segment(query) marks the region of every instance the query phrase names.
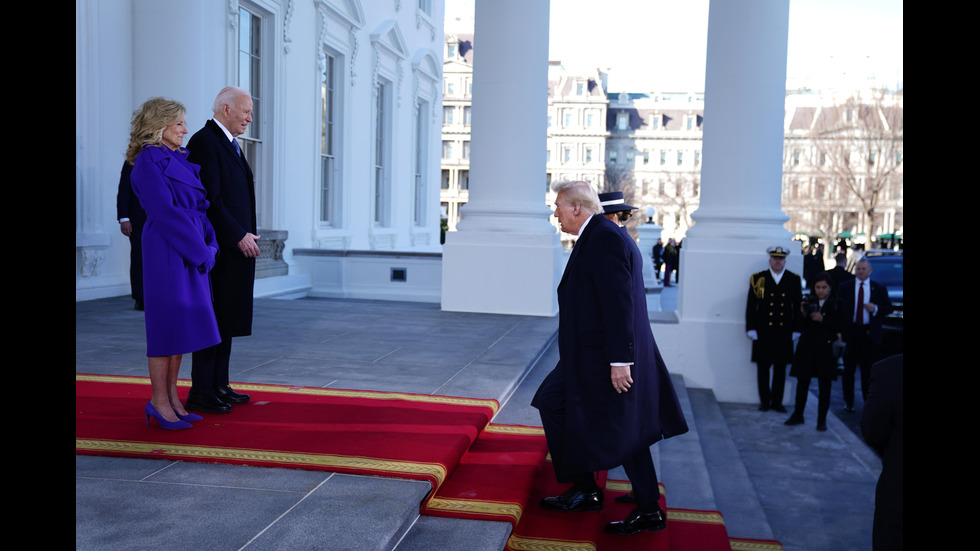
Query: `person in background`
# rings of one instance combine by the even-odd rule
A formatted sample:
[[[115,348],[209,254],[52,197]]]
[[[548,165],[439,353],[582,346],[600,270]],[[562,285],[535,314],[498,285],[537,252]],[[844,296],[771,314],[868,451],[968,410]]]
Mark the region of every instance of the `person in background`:
[[[671,287],[671,279],[674,269],[677,267],[679,259],[679,252],[676,241],[672,238],[669,238],[668,242],[664,249],[663,258],[665,266],[664,287]]]
[[[144,311],[142,261],[142,232],[146,219],[146,215],[132,189],[131,180],[132,164],[128,161],[123,161],[117,193],[117,219],[120,224],[120,230],[122,234],[128,237],[131,246],[130,255],[130,273],[131,295],[135,302],[135,310]]]
[[[768,249],[770,268],[751,275],[746,310],[746,328],[748,338],[752,340],[752,361],[757,364],[757,380],[760,399],[760,411],[774,410],[785,413],[786,409],[782,406],[787,364],[793,360],[793,341],[798,338],[802,327],[802,318],[800,308],[802,300],[802,281],[799,275],[785,269],[786,258],[790,251],[777,245]],[[770,369],[772,373],[770,386]]]
[[[790,374],[798,379],[794,410],[786,425],[795,425],[804,423],[804,414],[811,378],[818,378],[818,407],[817,430],[823,431],[827,429],[826,420],[830,405],[831,391],[831,384],[837,375],[837,359],[833,351],[833,342],[841,340],[838,301],[832,297],[833,281],[828,273],[824,272],[814,277],[812,284],[814,295],[801,305],[802,323],[802,330],[793,359]]]
[[[835,298],[840,287],[844,282],[854,278],[854,275],[846,269],[847,255],[842,252],[838,252],[835,256],[835,261],[836,265],[832,269],[827,271],[833,282],[833,286],[832,293]]]
[[[663,265],[663,256],[664,246],[661,238],[658,238],[656,243],[653,247],[652,251],[653,263],[654,264],[656,280],[659,282],[661,281],[661,269]]]
[[[623,226],[637,208],[626,204],[625,203],[622,191],[615,191],[599,194],[600,205],[603,209],[603,214],[610,220],[614,222],[618,225]]]
[[[867,399],[868,387],[871,365],[878,360],[879,349],[883,336],[883,321],[893,310],[886,286],[870,279],[873,269],[867,258],[861,258],[854,265],[855,278],[843,283],[839,289],[839,293],[843,322],[843,338],[846,343],[844,358],[843,392],[846,412],[854,413],[854,392],[856,371],[860,371],[861,390],[863,399]]]
[[[899,354],[876,363],[872,367],[868,394],[861,420],[861,431],[865,441],[881,456],[882,468],[876,488],[872,536],[872,551],[899,551],[903,550],[904,510],[903,496],[904,474],[903,355]]]
[[[214,266],[218,248],[214,231],[206,215],[206,192],[199,178],[199,167],[188,161],[182,144],[186,134],[185,109],[179,102],[162,98],[152,98],[144,103],[133,115],[126,159],[132,164],[131,185],[147,216],[142,237],[145,317],[148,364],[152,395],[144,410],[147,422],[153,416],[163,429],[185,429],[202,417],[186,411],[177,394],[177,378],[183,354],[212,346],[220,340],[211,298],[209,273]]]

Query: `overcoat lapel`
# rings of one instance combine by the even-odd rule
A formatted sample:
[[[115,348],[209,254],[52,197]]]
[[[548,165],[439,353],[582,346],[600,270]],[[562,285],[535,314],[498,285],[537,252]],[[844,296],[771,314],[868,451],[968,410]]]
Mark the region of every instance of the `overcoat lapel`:
[[[558,287],[559,290],[565,282],[569,273],[570,273],[573,265],[579,255],[579,251],[580,251],[595,225],[592,218],[599,215],[593,215],[593,217],[589,219],[579,238],[573,247]]]

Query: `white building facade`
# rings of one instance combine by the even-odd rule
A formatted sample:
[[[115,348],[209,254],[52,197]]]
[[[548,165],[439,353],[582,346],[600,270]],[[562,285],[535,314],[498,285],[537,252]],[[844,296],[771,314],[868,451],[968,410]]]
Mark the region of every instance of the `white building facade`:
[[[76,300],[128,294],[129,245],[116,220],[115,197],[128,137],[130,114],[148,98],[163,95],[186,105],[188,130],[195,132],[210,118],[213,98],[225,85],[238,85],[250,92],[256,109],[248,133],[239,138],[256,174],[257,213],[263,255],[257,268],[257,295],[307,294],[317,296],[418,295],[407,289],[427,278],[416,299],[438,301],[438,266],[425,279],[413,272],[412,263],[432,264],[431,255],[439,252],[439,131],[441,124],[443,15],[441,2],[365,0],[261,0],[144,2],[139,0],[76,0]]]

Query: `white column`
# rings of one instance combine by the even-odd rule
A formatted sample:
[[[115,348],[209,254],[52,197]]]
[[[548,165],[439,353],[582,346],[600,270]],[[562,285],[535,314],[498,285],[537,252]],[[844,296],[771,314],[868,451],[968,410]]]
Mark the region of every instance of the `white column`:
[[[475,5],[474,66],[469,202],[461,209],[457,231],[447,233],[443,253],[442,306],[443,310],[552,316],[557,312],[556,287],[564,265],[558,234],[548,220],[550,211],[545,202],[546,183],[547,97],[549,0],[477,0]]]
[[[750,274],[768,268],[767,248],[774,245],[792,247],[791,234],[782,226],[789,218],[781,209],[782,157],[789,0],[713,0],[709,8],[701,196],[699,208],[692,216],[696,224],[688,231],[682,247],[678,326],[655,326],[669,369],[684,374],[688,386],[712,388],[720,401],[753,402],[758,400],[755,367],[750,360],[750,342],[745,335],[745,308]],[[796,246],[786,266],[797,274],[801,272],[802,258]],[[787,396],[792,396],[792,384],[787,384]]]

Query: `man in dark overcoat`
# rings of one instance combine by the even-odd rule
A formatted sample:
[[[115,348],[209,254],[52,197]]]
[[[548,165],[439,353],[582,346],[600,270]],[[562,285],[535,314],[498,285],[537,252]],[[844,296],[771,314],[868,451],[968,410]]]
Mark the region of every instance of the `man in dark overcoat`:
[[[130,272],[131,294],[135,302],[135,310],[144,310],[142,256],[142,232],[147,218],[146,214],[133,190],[131,182],[131,175],[133,167],[128,161],[123,161],[117,193],[117,219],[120,224],[121,233],[128,237],[131,245],[130,260]]]
[[[785,269],[786,257],[789,253],[787,249],[777,246],[768,248],[770,269],[755,273],[751,276],[746,309],[746,325],[747,335],[752,341],[752,360],[757,366],[757,380],[761,411],[773,410],[785,413],[786,409],[782,404],[787,366],[793,359],[793,341],[798,338],[802,330],[802,281],[799,275]],[[770,387],[770,369],[772,374]]]
[[[831,297],[835,298],[839,296],[839,290],[841,285],[845,282],[854,278],[854,275],[846,269],[847,257],[843,252],[838,252],[835,256],[835,261],[836,265],[832,269],[827,271],[833,282],[833,286],[831,290]]]
[[[904,516],[903,512],[904,472],[903,355],[898,354],[873,364],[870,379],[869,390],[861,420],[861,431],[865,441],[881,456],[882,468],[876,487],[872,537],[872,551],[891,551],[903,549]]]
[[[667,371],[656,344],[649,324],[642,271],[642,256],[635,243],[622,228],[602,215],[597,195],[589,183],[579,181],[554,183],[556,213],[563,232],[579,236],[558,287],[559,319],[559,363],[541,384],[531,404],[539,410],[558,481],[574,484],[566,493],[542,500],[542,507],[567,512],[597,510],[603,507],[603,496],[593,473],[623,465],[632,484],[637,506],[624,521],[607,524],[606,530],[616,534],[633,534],[643,530],[658,530],[666,527],[666,515],[658,505],[659,489],[649,446],[662,439],[685,433],[688,428]]]
[[[841,284],[838,295],[841,306],[843,322],[843,339],[846,344],[843,361],[844,365],[843,390],[846,411],[854,413],[854,398],[855,372],[860,369],[862,397],[867,399],[871,365],[878,360],[879,350],[883,336],[883,321],[893,310],[886,286],[870,279],[873,269],[868,259],[863,257],[856,261],[854,268],[855,278]]]
[[[251,335],[251,329],[255,260],[259,255],[253,174],[236,138],[244,133],[252,119],[252,99],[244,89],[226,86],[218,95],[213,106],[214,117],[188,141],[189,160],[201,167],[201,180],[206,190],[209,203],[207,214],[215,230],[220,249],[211,277],[215,312],[222,340],[218,345],[192,353],[192,386],[188,395],[187,408],[212,413],[229,413],[232,405],[249,401],[248,395],[235,392],[229,385],[229,364],[233,337]]]

